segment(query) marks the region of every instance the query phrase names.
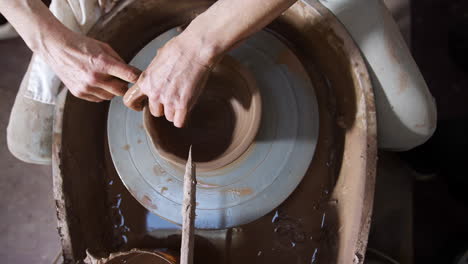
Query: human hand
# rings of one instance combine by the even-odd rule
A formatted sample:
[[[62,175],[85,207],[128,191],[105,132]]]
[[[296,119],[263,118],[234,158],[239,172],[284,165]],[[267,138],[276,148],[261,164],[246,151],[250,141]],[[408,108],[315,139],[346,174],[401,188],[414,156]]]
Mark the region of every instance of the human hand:
[[[173,122],[174,126],[178,127],[182,127],[186,119],[188,113],[196,102],[204,87],[205,82],[209,75],[211,66],[214,60],[213,53],[208,50],[209,46],[205,45],[191,37],[188,33],[183,32],[178,36],[169,41],[161,48],[157,52],[156,56],[148,67],[140,76],[136,84],[125,94],[124,99],[125,105],[134,110],[141,111],[143,107],[144,102],[148,97],[148,106],[152,115],[156,117],[165,116],[167,120]]]
[[[140,73],[139,70],[126,64],[120,56],[107,44],[79,34],[70,31],[65,33],[64,37],[60,40],[54,39],[47,42],[43,49],[39,53],[51,67],[72,94],[79,98],[94,102],[100,102],[104,100],[109,100],[116,96],[120,96],[124,95],[127,89],[127,82],[136,82]]]

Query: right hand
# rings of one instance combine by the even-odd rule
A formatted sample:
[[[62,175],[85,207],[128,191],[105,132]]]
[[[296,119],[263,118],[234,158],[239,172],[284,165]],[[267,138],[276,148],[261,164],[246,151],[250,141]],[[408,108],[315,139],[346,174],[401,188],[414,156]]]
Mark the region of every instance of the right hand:
[[[147,98],[148,106],[151,114],[156,117],[166,116],[165,118],[179,128],[183,127],[188,114],[196,102],[204,87],[211,70],[211,64],[223,55],[212,52],[205,52],[205,50],[211,51],[211,47],[195,37],[187,31],[184,32],[172,39],[156,52],[157,54],[149,65],[140,76],[137,82],[125,95],[123,100],[125,105],[134,110],[141,111]]]
[[[50,40],[39,53],[39,54],[50,66],[73,95],[82,99],[93,102],[100,102],[104,100],[109,100],[116,96],[120,96],[124,95],[127,89],[127,82],[134,83],[137,81],[140,74],[140,70],[125,63],[123,59],[107,44],[79,34],[71,31],[69,31],[61,40],[57,39]]]

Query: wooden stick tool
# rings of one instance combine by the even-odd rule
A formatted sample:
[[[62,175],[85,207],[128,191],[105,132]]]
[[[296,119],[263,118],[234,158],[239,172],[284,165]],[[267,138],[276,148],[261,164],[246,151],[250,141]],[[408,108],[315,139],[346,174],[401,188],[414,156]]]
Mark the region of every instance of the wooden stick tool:
[[[180,264],[193,264],[194,238],[194,226],[196,203],[196,170],[195,165],[192,161],[192,147],[190,147],[188,158],[186,165],[184,177],[184,192],[182,210],[182,236],[181,247]]]

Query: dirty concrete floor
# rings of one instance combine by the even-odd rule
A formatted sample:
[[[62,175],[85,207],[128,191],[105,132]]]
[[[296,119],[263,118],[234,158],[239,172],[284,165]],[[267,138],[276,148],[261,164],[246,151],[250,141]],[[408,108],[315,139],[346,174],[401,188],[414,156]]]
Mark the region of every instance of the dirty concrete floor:
[[[0,205],[0,258],[2,263],[12,264],[27,263],[52,263],[60,251],[60,246],[56,228],[55,206],[53,200],[51,166],[32,165],[24,163],[18,160],[9,153],[6,143],[6,127],[8,123],[11,108],[24,72],[30,59],[31,53],[20,38],[10,40],[0,40],[0,190],[1,196]]]

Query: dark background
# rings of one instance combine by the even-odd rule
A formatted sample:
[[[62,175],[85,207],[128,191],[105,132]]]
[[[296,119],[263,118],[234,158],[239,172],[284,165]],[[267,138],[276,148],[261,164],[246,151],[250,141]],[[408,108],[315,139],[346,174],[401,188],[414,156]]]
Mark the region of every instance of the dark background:
[[[409,162],[410,166],[426,177],[420,177],[414,183],[413,201],[414,205],[414,257],[415,263],[453,263],[454,256],[468,249],[468,175],[467,171],[468,161],[467,151],[468,147],[468,0],[412,0],[411,14],[412,18],[411,47],[414,57],[436,101],[438,110],[438,125],[434,136],[424,145],[412,151],[402,153],[401,158]]]

